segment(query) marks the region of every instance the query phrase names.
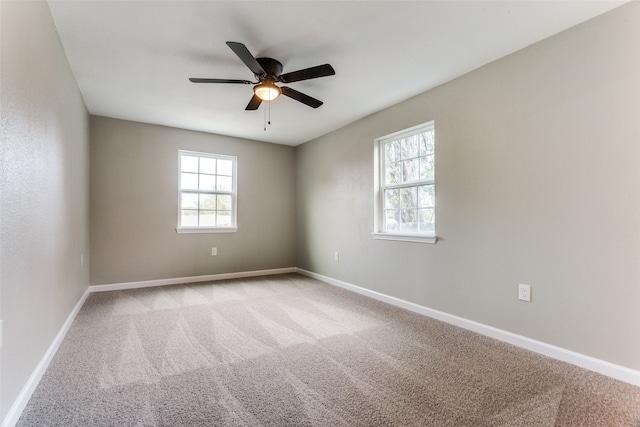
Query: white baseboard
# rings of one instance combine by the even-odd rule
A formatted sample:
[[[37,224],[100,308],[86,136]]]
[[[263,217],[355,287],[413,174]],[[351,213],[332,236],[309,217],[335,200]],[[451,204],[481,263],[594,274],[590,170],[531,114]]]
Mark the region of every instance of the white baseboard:
[[[142,281],[120,283],[88,286],[90,292],[99,292],[142,288],[160,286],[211,281],[262,276],[292,273],[298,270],[294,267],[285,268],[227,273],[187,277],[177,278]]]
[[[13,427],[18,421],[23,411],[59,347],[71,325],[90,293],[88,288],[81,297],[69,315],[56,336],[39,363],[36,367],[5,417],[0,427]]]
[[[429,308],[397,298],[302,269],[297,267],[296,272],[339,287],[415,312],[495,339],[583,368],[640,387],[640,372],[632,369],[549,344],[457,316]]]

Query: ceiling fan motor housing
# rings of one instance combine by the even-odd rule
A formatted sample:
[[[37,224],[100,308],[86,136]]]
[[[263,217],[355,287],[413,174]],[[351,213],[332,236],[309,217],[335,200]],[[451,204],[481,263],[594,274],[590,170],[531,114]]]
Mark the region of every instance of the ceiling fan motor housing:
[[[255,58],[256,60],[267,74],[266,78],[271,78],[268,80],[278,81],[278,77],[282,74],[283,68],[282,63],[272,58],[264,57]],[[261,81],[265,76],[256,75],[256,78]]]

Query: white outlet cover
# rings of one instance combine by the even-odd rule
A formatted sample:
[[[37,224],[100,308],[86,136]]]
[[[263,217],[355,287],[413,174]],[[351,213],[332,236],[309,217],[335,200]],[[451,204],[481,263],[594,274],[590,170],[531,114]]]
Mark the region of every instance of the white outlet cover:
[[[518,299],[523,301],[530,302],[531,302],[531,286],[526,284],[519,284],[518,287]]]
[[[216,249],[215,247],[211,249],[211,255],[213,256],[217,256],[217,247]]]

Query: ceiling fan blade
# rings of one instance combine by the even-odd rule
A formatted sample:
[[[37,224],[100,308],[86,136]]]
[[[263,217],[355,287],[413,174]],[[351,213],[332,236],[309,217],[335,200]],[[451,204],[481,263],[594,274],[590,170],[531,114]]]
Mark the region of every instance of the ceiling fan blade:
[[[247,80],[227,79],[221,79],[201,78],[189,78],[190,81],[194,83],[226,83],[247,84],[252,84],[252,82]]]
[[[249,51],[244,44],[237,42],[232,42],[228,41],[226,43],[254,74],[259,75],[266,74],[262,67],[255,58]]]
[[[330,64],[325,64],[283,74],[279,76],[280,81],[284,83],[288,83],[311,79],[333,75],[335,75],[335,71]]]
[[[323,104],[323,102],[291,88],[287,87],[281,87],[282,94],[295,100],[305,104],[313,108],[317,108]]]
[[[261,98],[254,94],[249,103],[245,109],[246,110],[257,110],[261,104],[262,100]]]

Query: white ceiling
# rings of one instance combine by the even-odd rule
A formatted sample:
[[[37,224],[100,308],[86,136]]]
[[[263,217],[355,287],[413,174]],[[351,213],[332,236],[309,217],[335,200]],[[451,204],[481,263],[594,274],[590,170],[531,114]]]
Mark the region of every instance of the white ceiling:
[[[481,66],[625,3],[621,1],[508,1],[145,1],[49,0],[50,8],[74,75],[91,114],[233,136],[274,143],[298,145],[455,78]],[[255,80],[253,75],[227,45],[226,40],[244,43],[253,55],[273,57],[283,62],[285,73],[329,62],[337,75],[289,84],[293,88],[325,102],[317,110],[283,96],[271,103],[271,125],[264,131],[265,103],[256,111],[244,111],[253,93],[251,86],[230,84],[195,84],[188,81],[189,77],[220,78]]]

